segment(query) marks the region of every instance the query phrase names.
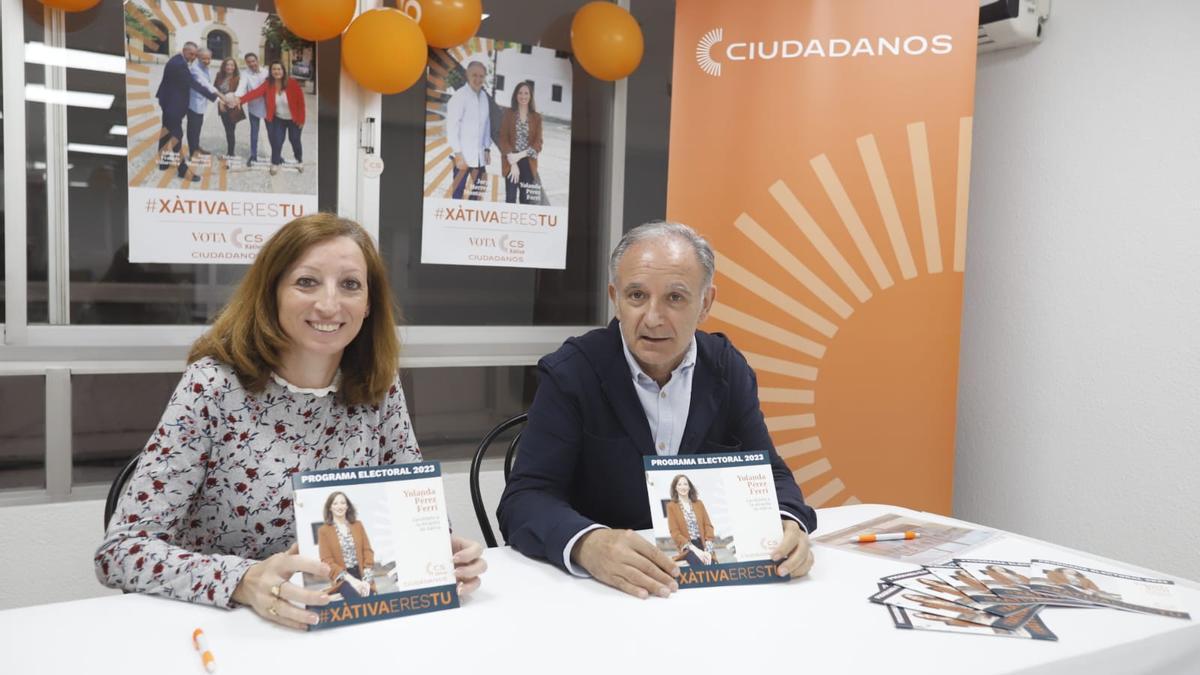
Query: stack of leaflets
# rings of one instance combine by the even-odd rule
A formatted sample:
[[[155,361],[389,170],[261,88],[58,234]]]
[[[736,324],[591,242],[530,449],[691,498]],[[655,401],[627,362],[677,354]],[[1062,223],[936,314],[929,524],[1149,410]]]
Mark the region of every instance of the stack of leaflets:
[[[930,564],[914,570],[883,577],[870,601],[886,606],[897,628],[993,635],[1040,640],[1058,640],[1057,636],[1048,628],[1041,615],[1047,607],[1064,607],[1076,610],[1106,608],[1189,620],[1190,615],[1180,609],[1174,598],[1174,581],[1135,576],[1056,561],[1037,559],[1026,562],[960,558],[944,564]]]

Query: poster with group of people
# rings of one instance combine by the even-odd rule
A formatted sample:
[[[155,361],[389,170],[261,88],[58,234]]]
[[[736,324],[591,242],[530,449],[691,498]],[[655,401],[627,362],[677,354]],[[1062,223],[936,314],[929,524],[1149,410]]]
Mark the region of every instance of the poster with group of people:
[[[274,14],[191,3],[129,0],[125,5],[127,132],[129,195],[130,261],[138,262],[197,263],[250,263],[266,239],[279,227],[294,218],[317,210],[316,53],[314,44],[294,36]]]
[[[565,268],[569,174],[572,65],[568,54],[550,49],[475,37],[463,45],[449,50],[431,49],[428,69],[421,263],[561,269]]]

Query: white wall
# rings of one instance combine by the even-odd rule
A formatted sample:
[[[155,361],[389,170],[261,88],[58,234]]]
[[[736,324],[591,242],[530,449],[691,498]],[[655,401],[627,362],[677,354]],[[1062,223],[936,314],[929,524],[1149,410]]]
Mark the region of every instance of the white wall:
[[[1165,1],[1130,4],[1113,0],[1055,0],[1043,45],[981,56],[978,68],[971,200],[960,375],[955,500],[955,515],[1200,580],[1200,294],[1200,47],[1194,32],[1200,25],[1200,3]]]
[[[104,588],[95,578],[92,559],[102,537],[103,499],[43,505],[15,506],[0,508],[0,586],[0,610],[18,607],[96,597],[120,592]],[[456,533],[483,543],[482,536],[471,505],[466,468],[459,463],[445,463],[444,481],[448,496],[448,510]],[[481,487],[492,518],[493,531],[500,538],[493,514],[504,484],[501,470],[484,471],[481,475]]]

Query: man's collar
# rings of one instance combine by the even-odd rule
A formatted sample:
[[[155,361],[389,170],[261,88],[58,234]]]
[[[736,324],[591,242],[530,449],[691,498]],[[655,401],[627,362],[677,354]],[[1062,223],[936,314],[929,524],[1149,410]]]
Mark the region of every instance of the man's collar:
[[[616,327],[621,341],[623,353],[635,383],[643,378],[647,381],[654,381],[651,377],[645,373],[632,354],[627,344],[623,333],[620,329],[620,324],[618,320]],[[697,342],[694,332],[689,345],[680,363],[671,373],[672,378],[678,373],[695,365],[697,352]]]

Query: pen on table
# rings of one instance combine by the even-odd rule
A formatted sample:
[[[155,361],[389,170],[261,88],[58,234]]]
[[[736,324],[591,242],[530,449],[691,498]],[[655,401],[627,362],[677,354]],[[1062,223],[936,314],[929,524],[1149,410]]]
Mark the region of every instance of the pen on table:
[[[859,535],[855,541],[857,543],[869,543],[881,541],[906,540],[910,540],[920,537],[919,533],[912,531],[906,531],[901,533],[893,533],[865,534]]]
[[[207,672],[212,673],[216,671],[215,659],[207,643],[206,637],[200,628],[196,628],[193,633],[192,638],[195,649],[200,652],[203,665]]]

